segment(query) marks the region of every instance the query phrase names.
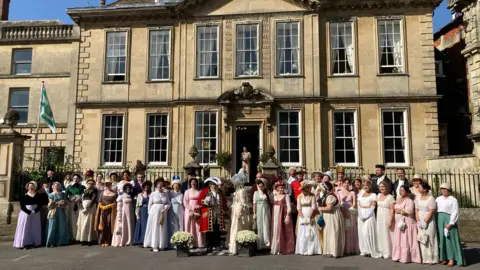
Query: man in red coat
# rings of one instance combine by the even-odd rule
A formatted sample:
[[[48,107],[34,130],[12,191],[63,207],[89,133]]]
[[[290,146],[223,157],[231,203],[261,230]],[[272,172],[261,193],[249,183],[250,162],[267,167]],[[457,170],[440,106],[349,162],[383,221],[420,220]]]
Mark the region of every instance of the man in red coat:
[[[200,228],[200,232],[206,233],[207,251],[211,251],[213,249],[221,249],[221,233],[226,232],[224,216],[225,216],[228,210],[225,196],[219,187],[221,180],[215,176],[204,181],[204,184],[208,185],[208,187],[204,188],[201,192],[198,199],[198,204],[201,205]]]

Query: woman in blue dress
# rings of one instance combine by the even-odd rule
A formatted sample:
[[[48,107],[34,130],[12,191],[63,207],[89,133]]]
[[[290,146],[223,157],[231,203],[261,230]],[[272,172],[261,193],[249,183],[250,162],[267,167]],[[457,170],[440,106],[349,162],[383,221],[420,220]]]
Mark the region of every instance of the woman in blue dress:
[[[65,212],[65,208],[67,205],[66,198],[64,194],[61,190],[61,185],[59,182],[55,182],[52,187],[54,192],[48,194],[49,200],[48,208],[49,210],[47,217],[48,222],[47,229],[47,239],[46,246],[49,247],[67,245],[69,244],[69,237],[68,232]]]
[[[134,245],[141,245],[142,248],[143,245],[148,218],[148,204],[151,191],[152,187],[152,181],[146,181],[142,183],[142,193],[137,195],[136,202],[136,207],[135,211],[136,219],[136,225],[134,237]]]
[[[180,231],[184,231],[184,215],[183,194],[181,191],[181,184],[179,176],[174,176],[172,180],[172,190],[169,191],[169,194],[171,203],[171,207],[168,212],[168,222],[169,222],[168,226],[169,248],[173,248],[173,245],[169,242],[174,233]]]

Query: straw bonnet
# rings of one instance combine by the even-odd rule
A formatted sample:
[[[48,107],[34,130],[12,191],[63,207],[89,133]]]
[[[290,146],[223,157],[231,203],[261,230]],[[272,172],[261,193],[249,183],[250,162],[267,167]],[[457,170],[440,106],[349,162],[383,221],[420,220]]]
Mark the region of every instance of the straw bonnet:
[[[440,186],[440,189],[446,189],[450,191],[451,191],[451,187],[449,183],[444,182],[444,184],[443,182]]]
[[[311,179],[314,179],[316,175],[320,175],[318,176],[323,177],[324,174],[322,172],[318,171],[313,171],[311,174]]]
[[[37,183],[35,181],[31,181],[29,182],[25,185],[25,189],[28,189],[28,186],[31,184],[33,184],[36,191],[37,187]]]
[[[418,174],[415,174],[412,179],[412,181],[419,180],[423,181],[422,177]]]
[[[340,173],[344,173],[344,167],[342,166],[337,166],[336,169],[337,174]]]
[[[107,184],[107,183],[111,183],[113,182],[109,179],[105,179],[104,183]]]
[[[310,180],[305,180],[307,181],[303,181],[302,184],[301,188],[304,189],[308,189],[312,187],[317,185],[318,184],[314,181]]]
[[[93,182],[91,183],[95,184],[95,180],[92,179],[94,178],[90,178],[86,180],[87,185],[89,182]]]

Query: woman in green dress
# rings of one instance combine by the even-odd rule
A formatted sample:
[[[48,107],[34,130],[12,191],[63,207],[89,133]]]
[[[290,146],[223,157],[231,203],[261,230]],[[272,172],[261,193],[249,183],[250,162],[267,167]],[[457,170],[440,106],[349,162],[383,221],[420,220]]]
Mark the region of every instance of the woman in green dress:
[[[49,210],[47,218],[48,219],[47,236],[47,247],[69,245],[69,238],[66,219],[65,210],[67,206],[67,200],[65,196],[61,191],[61,186],[59,182],[55,182],[52,186],[53,188],[53,192],[48,194],[49,201],[48,208]]]
[[[465,266],[466,264],[461,246],[457,223],[459,214],[459,207],[457,199],[450,195],[452,191],[450,186],[447,182],[440,185],[441,196],[436,199],[438,216],[437,214],[437,228],[439,239],[438,238],[439,250],[439,257],[441,264],[446,265],[447,263],[450,268],[452,265]]]

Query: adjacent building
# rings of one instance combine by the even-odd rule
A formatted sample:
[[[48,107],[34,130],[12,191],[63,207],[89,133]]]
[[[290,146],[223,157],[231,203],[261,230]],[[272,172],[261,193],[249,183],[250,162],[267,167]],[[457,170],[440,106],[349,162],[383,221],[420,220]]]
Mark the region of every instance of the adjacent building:
[[[1,13],[0,28],[0,77],[0,95],[2,99],[0,106],[0,119],[10,109],[14,109],[20,114],[20,118],[17,131],[32,137],[25,142],[25,167],[32,167],[35,149],[35,134],[37,130],[37,123],[42,82],[45,84],[57,125],[57,133],[52,133],[48,127],[42,123],[38,128],[37,160],[58,156],[59,161],[63,161],[65,153],[73,151],[73,137],[75,118],[76,79],[79,42],[79,30],[77,26],[65,24],[57,20],[49,21],[8,21],[8,8],[10,0],[2,0],[0,6]],[[7,127],[0,126],[0,132]],[[73,128],[68,130],[69,125]]]
[[[231,169],[239,169],[241,152],[244,146],[252,153],[252,168],[258,164],[258,157],[270,144],[275,148],[278,161],[283,166],[297,166],[309,170],[340,165],[347,167],[372,169],[376,163],[384,163],[389,167],[404,167],[426,170],[426,157],[439,156],[439,138],[435,66],[432,25],[432,12],[441,0],[373,0],[363,1],[313,0],[309,1],[259,0],[202,1],[198,0],[171,1],[159,0],[120,0],[113,3],[96,7],[67,9],[67,12],[80,28],[80,39],[75,78],[76,113],[68,123],[75,126],[73,152],[76,161],[88,168],[112,168],[125,166],[138,159],[145,161],[150,168],[180,168],[190,160],[188,152],[192,144],[198,148],[198,161],[218,172],[215,154],[221,152],[233,153],[234,160]]]

